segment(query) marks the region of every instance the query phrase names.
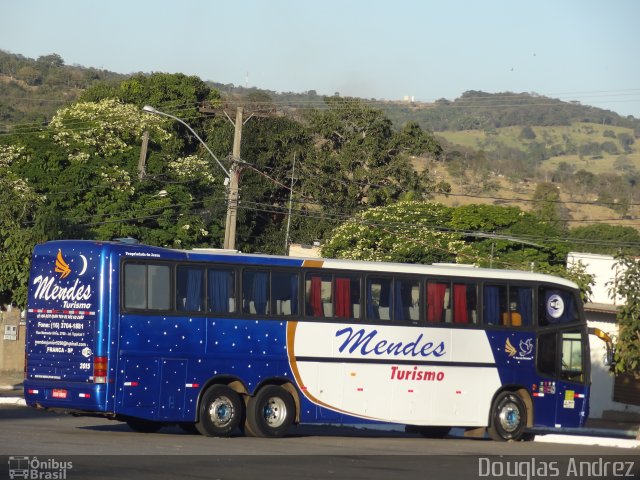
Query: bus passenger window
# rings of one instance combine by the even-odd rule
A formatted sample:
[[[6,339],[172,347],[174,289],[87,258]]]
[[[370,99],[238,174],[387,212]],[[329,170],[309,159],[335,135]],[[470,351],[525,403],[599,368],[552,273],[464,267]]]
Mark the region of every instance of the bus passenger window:
[[[390,278],[369,278],[367,281],[367,318],[371,320],[391,320],[392,293],[391,289],[392,281]]]
[[[450,292],[450,284],[447,282],[428,281],[427,284],[427,322],[438,322],[451,321]]]
[[[271,279],[271,305],[274,305],[276,315],[289,316],[298,314],[298,273],[280,272],[272,272]]]
[[[124,305],[125,309],[146,309],[146,266],[138,264],[126,264],[124,268]]]
[[[269,272],[245,270],[243,273],[242,296],[243,300],[243,313],[261,315],[268,315],[270,310],[269,299]]]
[[[232,313],[236,312],[235,289],[235,272],[232,270],[216,269],[207,269],[208,309],[210,313]]]
[[[473,284],[459,284],[457,283],[453,285],[453,301],[454,323],[469,324],[469,323],[473,324],[477,323],[477,285]]]
[[[493,325],[502,325],[509,317],[509,312],[507,306],[507,289],[506,285],[484,285],[484,291],[483,318],[484,324]]]
[[[330,318],[334,316],[333,309],[333,300],[332,277],[329,275],[309,274],[306,277],[305,290],[306,314],[313,317],[322,318]]]
[[[509,310],[503,317],[503,323],[512,327],[528,326],[532,326],[533,304],[533,289],[530,287],[526,287],[510,286],[509,291]]]
[[[573,292],[564,290],[540,287],[538,295],[538,321],[541,326],[564,323],[576,322],[580,320],[578,309]]]
[[[170,307],[171,296],[170,291],[171,282],[170,281],[170,267],[163,265],[147,265],[147,289],[148,309],[155,310],[168,310]]]
[[[176,308],[179,311],[198,312],[204,311],[204,269],[199,267],[186,266],[182,265],[177,267],[176,278]]]
[[[418,280],[396,279],[394,283],[395,287],[394,317],[394,321],[418,321],[420,312],[420,283]]]
[[[334,283],[335,315],[338,318],[360,318],[360,280],[356,278],[342,277],[336,275]]]

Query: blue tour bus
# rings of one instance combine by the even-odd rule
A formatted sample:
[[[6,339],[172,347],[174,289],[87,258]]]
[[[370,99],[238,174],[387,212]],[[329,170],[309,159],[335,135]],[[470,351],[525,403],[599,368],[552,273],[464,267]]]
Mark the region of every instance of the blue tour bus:
[[[34,248],[28,294],[25,382],[25,399],[29,406],[103,416],[127,422],[135,431],[154,431],[169,423],[210,436],[226,436],[239,429],[252,436],[279,437],[294,423],[400,423],[427,436],[445,436],[451,427],[486,428],[495,440],[527,439],[536,429],[583,426],[587,418],[590,379],[588,333],[577,286],[564,279],[528,272],[485,269],[452,265],[417,265],[268,256],[211,250],[173,250],[126,242],[50,241]]]

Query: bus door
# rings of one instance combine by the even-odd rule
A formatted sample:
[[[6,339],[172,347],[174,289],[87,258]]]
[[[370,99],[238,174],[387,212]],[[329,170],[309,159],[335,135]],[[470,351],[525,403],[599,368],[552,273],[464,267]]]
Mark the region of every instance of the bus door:
[[[583,329],[573,328],[543,332],[538,336],[537,367],[541,379],[531,387],[534,400],[535,425],[552,426],[570,428],[578,427],[583,425],[588,413],[588,371],[585,363],[588,359],[588,351],[585,347],[587,339]]]

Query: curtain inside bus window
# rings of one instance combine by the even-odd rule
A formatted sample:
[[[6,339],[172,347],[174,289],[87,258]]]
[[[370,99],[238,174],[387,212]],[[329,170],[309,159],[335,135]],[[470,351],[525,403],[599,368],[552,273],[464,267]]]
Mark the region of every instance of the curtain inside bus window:
[[[271,297],[272,313],[275,307],[275,314],[285,316],[297,314],[298,275],[290,272],[276,272],[271,273]]]
[[[311,311],[312,316],[317,317],[323,317],[322,296],[321,292],[322,284],[322,280],[320,276],[314,275],[310,277],[310,281],[309,304]]]
[[[203,285],[204,277],[202,268],[185,267],[186,279],[186,295],[184,305],[184,310],[193,312],[202,311],[203,309]]]
[[[428,282],[427,287],[427,322],[441,322],[444,320],[445,298],[446,292],[449,285],[446,283]]]
[[[485,285],[484,290],[484,302],[483,311],[485,324],[497,325],[501,324],[500,291],[501,287],[495,286]]]
[[[394,319],[398,321],[405,321],[404,304],[402,294],[402,282],[397,280],[395,283],[394,309]]]
[[[251,301],[253,301],[255,308],[255,313],[261,315],[266,315],[268,312],[268,284],[269,276],[267,272],[254,272],[253,277],[253,284]]]
[[[520,314],[521,318],[521,324],[524,326],[532,326],[532,311],[533,307],[532,294],[532,289],[529,287],[517,287],[517,307],[516,311]]]
[[[226,313],[235,311],[233,303],[233,272],[222,270],[214,270],[210,269],[208,272],[208,291],[209,311],[213,313]]]
[[[347,278],[335,278],[335,299],[336,305],[335,316],[339,318],[349,318],[352,316],[351,307],[351,279]]]
[[[298,275],[291,275],[290,281],[291,295],[291,315],[298,315]]]
[[[463,284],[454,284],[453,288],[454,298],[454,323],[469,323],[469,315],[467,303],[467,286]]]

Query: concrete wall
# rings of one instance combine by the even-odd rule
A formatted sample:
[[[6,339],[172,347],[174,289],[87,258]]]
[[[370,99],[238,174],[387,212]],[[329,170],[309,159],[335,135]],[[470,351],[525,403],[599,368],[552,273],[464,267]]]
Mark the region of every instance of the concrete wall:
[[[12,311],[0,311],[0,372],[23,372],[24,368],[25,344],[25,334],[26,330],[24,324],[20,324],[20,311],[13,309]],[[6,325],[17,326],[17,340],[9,340],[4,338],[5,328]]]

